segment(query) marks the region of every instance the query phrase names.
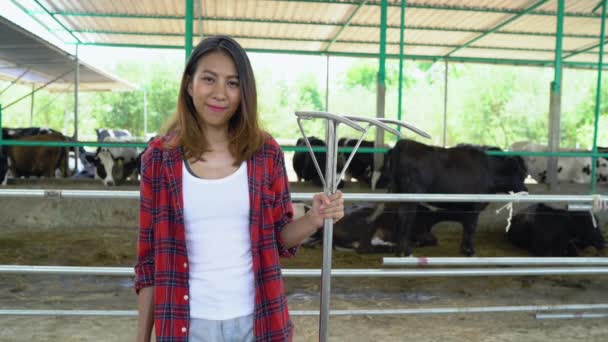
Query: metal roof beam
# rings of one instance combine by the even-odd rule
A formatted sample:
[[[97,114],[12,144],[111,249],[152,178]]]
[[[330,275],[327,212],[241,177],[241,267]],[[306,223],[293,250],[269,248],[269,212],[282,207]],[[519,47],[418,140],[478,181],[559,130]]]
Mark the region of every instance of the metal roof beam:
[[[493,33],[497,31],[501,28],[507,25],[525,15],[531,12],[535,9],[547,2],[549,0],[540,0],[529,7],[524,11],[504,21],[500,24],[496,26],[488,31],[468,41],[462,45],[452,50],[445,55],[447,57],[460,50],[467,47],[477,41],[488,35]]]
[[[47,14],[64,29],[69,32],[69,29],[60,21],[43,5],[38,1],[40,0],[34,0],[37,5]],[[74,34],[70,33],[73,38],[79,43],[81,42],[78,37],[77,38]]]
[[[445,57],[441,56],[425,55],[419,55],[405,54],[404,58],[412,60],[426,60],[430,61],[447,60],[451,62],[464,63],[477,63],[509,65],[548,67],[552,67],[554,60],[548,60],[501,59],[493,58],[463,57],[453,56]],[[319,56],[324,55],[348,57],[378,58],[379,54],[375,53],[324,52],[320,51],[294,50],[249,49],[244,50],[255,53],[272,53],[285,54],[308,55]],[[85,43],[79,45],[92,46],[123,47],[160,49],[184,49],[184,45],[162,45],[140,44],[104,43]],[[564,66],[568,67],[581,68],[597,69],[597,63],[585,62],[564,62]],[[399,58],[399,54],[387,54],[387,58],[395,59]],[[603,67],[608,69],[608,63]]]
[[[596,43],[598,44],[593,44],[592,46],[575,51],[574,51],[567,55],[562,58],[565,59],[582,53],[586,53],[591,50],[595,48],[600,47],[601,43]],[[608,43],[608,40],[604,40],[604,45]],[[597,53],[593,53],[594,55]]]
[[[284,37],[268,37],[246,36],[232,35],[236,39],[261,39],[275,41],[311,42],[331,43],[362,44],[377,44],[377,41],[340,40],[319,40],[310,38]],[[97,30],[93,31],[85,30],[72,30],[72,32],[81,34],[86,33],[117,35],[148,36],[171,37],[183,37],[183,34],[179,33],[149,32],[114,31],[101,31]],[[529,48],[506,47],[484,46],[476,46],[471,48],[490,50],[505,50],[518,51],[541,52],[553,52],[553,49]],[[421,43],[407,42],[408,46],[440,47],[453,48],[459,47],[459,45],[430,43]],[[389,40],[388,45],[399,45],[400,43],[396,41],[391,43]],[[325,49],[323,52],[328,52],[329,50]]]
[[[242,22],[255,23],[278,24],[305,25],[328,26],[343,26],[343,24],[333,22],[313,21],[276,20],[247,18],[217,17],[202,16],[193,18],[197,20],[210,21],[219,21]],[[184,20],[186,16],[148,15],[143,15],[121,14],[116,13],[106,15],[88,12],[51,12],[52,14],[62,16],[99,17],[105,17],[129,19],[150,19],[173,20]],[[487,32],[484,30],[451,27],[446,28],[442,27],[424,26],[406,25],[406,30],[421,30],[451,32],[478,33],[482,33]],[[540,36],[555,37],[554,33],[499,30],[494,33],[501,34],[507,34],[531,36]],[[598,39],[600,35],[594,34],[566,34],[565,32],[564,37],[575,38],[589,38]],[[365,28],[375,28],[380,29],[379,25],[350,23],[348,27]],[[400,29],[400,25],[388,25],[387,28],[394,29]],[[29,10],[28,14],[33,15],[37,14]],[[50,30],[54,32],[59,30]]]
[[[339,30],[334,36],[324,50],[327,51],[338,38],[341,33],[350,25],[350,23],[356,14],[368,0],[362,0],[358,6],[352,11],[350,15]]]
[[[439,5],[423,4],[419,3],[417,4],[408,4],[408,9],[425,9],[434,10],[457,11],[479,12],[486,13],[520,14],[525,11],[517,9],[498,8],[486,7]],[[336,4],[353,5],[358,3],[353,0],[270,0],[268,1],[281,2],[293,2],[316,3]],[[601,15],[590,13],[572,13],[565,13],[565,17],[601,18]],[[557,16],[557,11],[536,11],[528,14],[546,16]],[[374,2],[367,4],[370,6],[380,6],[380,2]],[[389,4],[389,7],[399,7],[400,5],[396,2]]]
[[[35,21],[42,27],[48,31],[51,32],[51,30],[45,23],[40,20],[32,13],[34,11],[31,11],[22,6],[19,2],[15,0],[11,0],[11,2],[23,12],[27,14],[30,18]],[[55,33],[52,34],[60,41],[63,42],[63,37],[61,37]],[[43,14],[45,13],[43,12],[39,12]]]

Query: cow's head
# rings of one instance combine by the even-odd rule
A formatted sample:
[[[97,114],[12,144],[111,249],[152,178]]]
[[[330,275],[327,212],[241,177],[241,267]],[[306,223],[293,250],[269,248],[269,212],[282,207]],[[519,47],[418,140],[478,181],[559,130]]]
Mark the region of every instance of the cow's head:
[[[107,147],[99,147],[95,155],[93,156],[87,156],[87,160],[95,165],[95,179],[102,179],[104,186],[114,186],[118,180],[123,179],[123,168],[124,160],[121,158],[115,158]]]
[[[569,225],[571,233],[571,236],[573,236],[576,247],[582,249],[592,246],[599,250],[600,250],[606,247],[606,243],[601,230],[597,216],[590,212],[572,212],[570,215],[570,220]]]
[[[516,192],[528,191],[528,190],[524,182],[528,175],[527,167],[522,157],[518,156],[493,156],[489,159],[492,166],[492,176],[494,180],[494,192],[498,193],[502,192],[507,193],[511,191]]]
[[[608,158],[598,158],[596,162],[597,172],[597,181],[600,182],[608,182]]]

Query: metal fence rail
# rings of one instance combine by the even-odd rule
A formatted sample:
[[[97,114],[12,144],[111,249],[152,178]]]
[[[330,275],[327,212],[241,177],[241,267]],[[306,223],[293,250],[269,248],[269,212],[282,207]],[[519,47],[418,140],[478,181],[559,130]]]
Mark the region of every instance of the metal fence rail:
[[[526,306],[504,306],[482,307],[440,308],[393,309],[345,310],[330,310],[329,315],[336,316],[367,315],[377,316],[382,315],[408,315],[431,314],[452,314],[475,313],[511,313],[553,311],[571,311],[594,310],[604,310],[608,309],[608,304],[573,304],[571,305],[548,305]],[[133,317],[138,315],[137,310],[30,310],[6,309],[0,311],[0,316],[110,316]],[[290,315],[295,316],[319,316],[319,310],[290,310]],[[567,316],[579,318],[583,318],[581,313],[574,313],[572,314],[561,314],[558,316]],[[602,313],[589,313],[584,316],[595,317],[607,317]]]
[[[331,269],[331,277],[445,277],[462,276],[466,277],[485,276],[518,276],[541,275],[600,275],[608,274],[608,267],[563,267],[529,268],[516,267],[518,268],[473,268],[451,269]],[[77,275],[134,276],[134,269],[125,267],[96,267],[44,266],[0,265],[0,273],[11,274]],[[322,274],[320,269],[283,269],[282,274],[286,277],[318,277]]]
[[[505,268],[407,269],[331,269],[331,277],[440,277],[562,275],[607,275],[608,269],[608,258],[385,258],[385,265],[464,266],[597,266],[595,267],[524,267]],[[524,195],[520,194],[508,195],[452,194],[345,194],[344,199],[348,201],[383,202],[544,202],[549,203],[566,202],[578,207],[584,204],[593,204],[593,210],[599,201],[606,201],[608,196],[592,195]],[[578,305],[483,307],[398,309],[368,310],[329,310],[331,316],[349,315],[391,315],[469,313],[510,312],[524,312],[608,309],[608,304],[582,304]],[[139,199],[139,191],[89,190],[0,189],[0,197],[15,198],[25,197],[55,199]],[[89,267],[0,265],[0,274],[35,274],[117,276],[134,276],[133,268],[121,267]],[[105,310],[0,310],[1,315],[106,316],[135,316],[137,311]],[[321,277],[321,269],[285,269],[281,272],[287,277]],[[558,314],[555,318],[586,318],[605,317],[605,314],[579,314]],[[312,199],[313,193],[292,193],[292,200],[304,201]],[[292,311],[293,315],[318,316],[320,311]],[[548,315],[541,318],[553,318]]]
[[[383,266],[527,266],[531,265],[554,266],[608,266],[608,257],[545,257],[541,258],[535,257],[402,257],[383,257]]]
[[[570,319],[593,318],[608,318],[608,312],[596,313],[578,312],[576,313],[571,313],[549,314],[536,314],[535,317],[537,319]]]
[[[522,203],[539,202],[552,203],[563,202],[583,204],[593,203],[595,201],[608,201],[608,196],[602,195],[563,195],[497,194],[493,195],[485,194],[376,194],[356,193],[356,194],[343,194],[345,201],[377,202],[498,202],[507,203],[511,202]],[[60,198],[111,199],[139,199],[139,191],[135,190],[128,191],[114,190],[70,190],[48,189],[0,189],[0,197],[15,198]],[[291,193],[291,199],[295,201],[311,200],[315,193]]]

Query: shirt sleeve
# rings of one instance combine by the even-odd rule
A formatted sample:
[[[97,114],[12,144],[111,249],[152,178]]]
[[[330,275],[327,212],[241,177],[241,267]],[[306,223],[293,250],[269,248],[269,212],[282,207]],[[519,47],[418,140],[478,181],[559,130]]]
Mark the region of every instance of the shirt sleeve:
[[[154,231],[153,226],[154,218],[155,202],[154,198],[156,192],[153,190],[155,174],[154,169],[160,160],[159,155],[159,150],[150,146],[144,153],[141,159],[140,194],[139,228],[138,232],[137,249],[138,259],[134,268],[135,272],[135,278],[134,287],[137,294],[143,288],[154,285],[154,250],[153,246],[154,238]]]
[[[274,210],[276,214],[274,219],[275,227],[275,234],[280,256],[289,257],[295,256],[299,247],[298,245],[291,248],[287,248],[282,240],[281,232],[286,225],[293,221],[293,210],[290,193],[288,179],[285,166],[283,151],[277,146],[277,152],[274,163],[274,171],[272,189],[275,194]]]

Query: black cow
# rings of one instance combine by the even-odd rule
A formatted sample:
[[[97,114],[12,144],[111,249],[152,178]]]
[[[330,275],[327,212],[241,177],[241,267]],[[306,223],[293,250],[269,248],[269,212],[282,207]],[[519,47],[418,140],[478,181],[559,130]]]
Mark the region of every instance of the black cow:
[[[318,186],[323,186],[314,164],[313,160],[308,151],[298,152],[300,151],[294,153],[293,160],[293,168],[296,173],[298,182],[303,181],[313,181],[314,184]],[[315,157],[320,168],[321,172],[325,172],[326,158],[326,152],[314,152]],[[311,135],[308,139],[311,146],[321,146],[325,147],[326,143],[322,140]],[[306,146],[305,138],[299,138],[296,143],[296,146]]]
[[[301,152],[295,152],[292,163],[298,179],[298,182],[303,181],[312,181],[314,185],[319,186],[323,186],[323,185],[314,164],[313,160],[308,151]],[[322,173],[325,174],[326,160],[326,152],[314,152],[315,157]],[[319,146],[325,147],[326,143],[317,137],[311,136],[308,139],[312,147]],[[296,143],[296,146],[306,146],[305,138],[299,138]],[[339,159],[337,160],[337,171],[339,172],[343,168]],[[338,184],[338,188],[342,188],[344,183],[342,180]]]
[[[507,234],[508,240],[517,247],[527,249],[532,254],[538,256],[578,256],[578,250],[592,246],[599,250],[603,249],[606,245],[596,216],[588,212],[572,212],[562,209],[556,209],[544,204],[535,204],[524,209],[512,218],[512,224]]]
[[[356,179],[360,182],[363,182],[373,189],[380,188],[386,188],[388,184],[388,179],[384,173],[374,170],[374,153],[367,153],[357,152],[351,161],[345,173],[346,181],[350,181],[352,177]],[[355,147],[358,139],[339,138],[338,147]],[[348,159],[351,152],[340,152],[338,155],[339,160],[343,165]],[[360,145],[360,147],[373,148],[375,142],[363,140]],[[384,160],[385,162],[388,154],[384,154]],[[379,169],[382,170],[383,166]]]
[[[527,191],[524,183],[527,173],[523,159],[517,156],[490,156],[485,154],[485,150],[495,148],[470,146],[460,146],[449,148],[431,146],[405,139],[397,142],[390,155],[389,165],[391,178],[389,191],[393,193],[488,194]],[[475,254],[473,239],[480,213],[489,203],[470,202],[460,203],[439,202],[426,204],[437,214],[443,211],[452,212],[448,220],[460,222],[463,227],[461,246],[462,253],[470,257]],[[411,255],[412,227],[417,215],[418,203],[404,202],[399,206],[398,255]]]
[[[7,183],[9,166],[8,163],[8,156],[6,152],[5,151],[5,146],[0,146],[0,185],[6,185]]]
[[[394,203],[376,205],[371,203],[358,203],[345,208],[345,216],[333,226],[333,248],[353,249],[360,253],[383,253],[394,252],[397,240],[398,205]],[[414,231],[412,239],[415,246],[433,246],[437,244],[437,239],[430,231],[432,226],[437,222],[442,221],[441,216],[433,215],[427,207],[420,206],[414,227]],[[317,231],[304,245],[313,246],[322,241],[322,231]]]

